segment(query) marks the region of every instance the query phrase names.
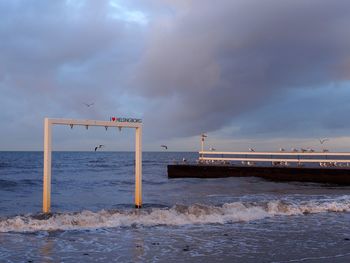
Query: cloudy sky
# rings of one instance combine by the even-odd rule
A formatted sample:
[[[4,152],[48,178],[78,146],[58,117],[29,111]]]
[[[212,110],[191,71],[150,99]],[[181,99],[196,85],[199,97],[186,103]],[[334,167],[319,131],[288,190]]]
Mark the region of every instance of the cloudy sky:
[[[282,147],[321,147],[318,138],[328,137],[327,147],[332,150],[350,150],[350,50],[350,0],[222,0],[218,1],[206,0],[111,0],[107,1],[61,0],[54,1],[38,0],[0,0],[0,150],[41,150],[43,146],[43,117],[109,120],[109,116],[142,117],[144,124],[144,150],[160,150],[160,144],[167,144],[171,150],[196,151],[199,147],[199,134],[205,132],[209,135],[207,145],[222,150],[246,149],[250,147],[273,150]],[[133,131],[127,130],[120,132],[93,127],[87,131],[83,128],[54,127],[54,150],[89,150],[99,143],[106,144],[109,150],[131,150],[133,146]],[[93,107],[86,107],[83,103],[93,103]]]

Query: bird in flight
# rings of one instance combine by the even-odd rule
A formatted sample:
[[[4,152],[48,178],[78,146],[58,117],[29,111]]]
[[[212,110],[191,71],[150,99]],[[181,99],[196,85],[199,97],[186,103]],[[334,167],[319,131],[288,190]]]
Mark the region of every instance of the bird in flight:
[[[210,147],[210,151],[215,151],[216,149],[212,147]]]
[[[320,138],[319,140],[320,144],[323,144],[324,142],[330,140],[327,138]]]
[[[251,152],[255,152],[256,151],[252,148],[249,148],[250,153]]]
[[[99,149],[105,146],[103,145],[99,145],[95,147],[95,151],[97,151],[97,149]]]
[[[165,145],[162,145],[160,146],[166,150],[169,148]]]
[[[82,103],[87,107],[89,107],[94,105],[94,103]]]

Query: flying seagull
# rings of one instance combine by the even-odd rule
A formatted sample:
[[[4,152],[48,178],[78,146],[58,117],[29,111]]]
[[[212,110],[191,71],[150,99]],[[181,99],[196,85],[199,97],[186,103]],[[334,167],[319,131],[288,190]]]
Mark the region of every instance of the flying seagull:
[[[161,145],[161,147],[162,147],[166,150],[169,148],[165,145]]]
[[[89,107],[94,105],[94,103],[82,103],[87,107]]]
[[[324,142],[330,140],[327,138],[320,138],[319,140],[320,144],[323,144]]]
[[[249,148],[250,153],[251,152],[255,152],[256,151],[252,148]]]
[[[104,145],[99,145],[95,147],[95,151],[97,151],[97,149],[104,147]]]
[[[210,147],[210,151],[216,151],[216,149],[212,147]]]

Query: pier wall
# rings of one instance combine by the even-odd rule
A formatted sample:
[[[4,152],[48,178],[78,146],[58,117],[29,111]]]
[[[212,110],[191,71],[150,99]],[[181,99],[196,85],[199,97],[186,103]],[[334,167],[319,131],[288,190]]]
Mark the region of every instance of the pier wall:
[[[176,164],[172,165],[168,165],[167,169],[169,178],[214,178],[237,177],[250,177],[248,176],[260,177],[268,180],[277,181],[291,181],[306,182],[325,183],[343,185],[350,185],[350,169],[338,168],[316,168],[294,167],[273,167],[243,166],[221,165],[188,164]]]

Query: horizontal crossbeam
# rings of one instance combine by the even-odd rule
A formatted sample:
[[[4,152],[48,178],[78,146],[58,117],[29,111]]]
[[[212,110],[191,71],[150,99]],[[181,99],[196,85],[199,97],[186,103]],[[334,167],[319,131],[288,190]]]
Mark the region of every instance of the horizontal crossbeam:
[[[142,126],[142,123],[136,122],[128,122],[108,121],[89,120],[85,120],[65,119],[58,119],[48,118],[48,120],[49,124],[62,125],[67,125],[88,126],[94,126],[113,127],[134,128],[138,128]]]

